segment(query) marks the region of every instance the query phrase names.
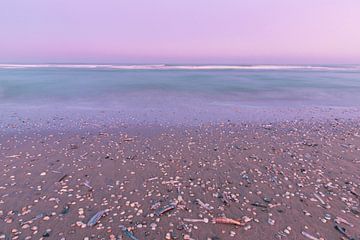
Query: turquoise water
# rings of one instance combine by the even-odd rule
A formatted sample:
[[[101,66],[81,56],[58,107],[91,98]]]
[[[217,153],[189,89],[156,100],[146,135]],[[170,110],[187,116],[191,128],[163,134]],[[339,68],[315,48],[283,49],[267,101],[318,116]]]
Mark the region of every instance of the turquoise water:
[[[167,66],[163,65],[149,66],[84,65],[0,65],[0,105],[58,105],[62,103],[73,106],[102,107],[107,108],[119,106],[158,106],[172,104],[172,106],[188,104],[190,108],[198,104],[205,106],[209,104],[220,106],[291,106],[360,106],[360,68],[356,66],[228,66]]]

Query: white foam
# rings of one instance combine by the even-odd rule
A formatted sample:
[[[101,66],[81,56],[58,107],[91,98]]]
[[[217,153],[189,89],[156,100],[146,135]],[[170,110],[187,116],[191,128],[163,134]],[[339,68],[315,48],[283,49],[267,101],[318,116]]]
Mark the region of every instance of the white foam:
[[[61,68],[96,69],[107,69],[130,70],[308,70],[331,71],[360,71],[360,66],[336,66],[332,67],[322,66],[300,65],[166,65],[162,64],[154,65],[122,65],[100,64],[0,64],[0,69],[15,69],[38,68]]]

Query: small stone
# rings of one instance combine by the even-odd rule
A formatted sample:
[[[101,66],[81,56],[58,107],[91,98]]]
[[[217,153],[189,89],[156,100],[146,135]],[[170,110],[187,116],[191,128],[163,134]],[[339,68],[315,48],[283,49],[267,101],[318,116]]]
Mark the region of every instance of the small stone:
[[[52,230],[51,229],[47,229],[43,234],[42,236],[45,237],[50,237],[50,234]]]
[[[170,240],[171,240],[171,234],[170,233],[166,233],[165,239]]]
[[[84,209],[83,208],[79,208],[78,212],[80,216],[81,215],[84,215]]]
[[[81,228],[85,228],[86,226],[86,224],[80,221],[78,221],[77,220],[76,225]]]
[[[26,229],[30,227],[30,225],[28,224],[24,224],[22,227],[22,229]]]
[[[270,225],[274,225],[275,224],[275,220],[274,220],[270,218],[269,217],[268,222]]]
[[[244,228],[245,232],[246,231],[251,229],[251,225],[246,225]]]
[[[157,224],[155,223],[151,223],[150,226],[152,230],[155,230],[157,226]]]
[[[251,221],[253,219],[247,216],[245,216],[241,219],[246,223],[247,223]]]

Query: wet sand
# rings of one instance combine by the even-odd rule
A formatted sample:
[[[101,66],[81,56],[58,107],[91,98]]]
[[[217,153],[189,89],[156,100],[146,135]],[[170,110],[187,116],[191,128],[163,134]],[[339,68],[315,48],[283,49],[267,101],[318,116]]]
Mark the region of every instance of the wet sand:
[[[0,239],[229,239],[360,239],[360,122],[353,120],[333,120],[319,121],[285,121],[269,124],[223,123],[194,126],[170,126],[138,124],[125,124],[110,128],[95,125],[76,131],[41,130],[13,131],[1,131],[0,143]],[[95,220],[87,226],[88,222],[97,212],[100,218]]]

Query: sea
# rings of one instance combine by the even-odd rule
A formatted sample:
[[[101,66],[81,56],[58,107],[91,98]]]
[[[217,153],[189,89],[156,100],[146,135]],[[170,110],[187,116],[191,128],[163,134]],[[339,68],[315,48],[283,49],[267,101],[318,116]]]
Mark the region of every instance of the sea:
[[[40,116],[51,116],[72,115],[80,113],[82,117],[90,115],[96,116],[100,114],[135,121],[193,122],[210,120],[261,119],[281,118],[285,116],[299,117],[316,115],[320,112],[337,112],[357,113],[360,103],[360,65],[161,65],[79,64],[0,64],[0,120],[7,119],[10,115],[17,114]]]

